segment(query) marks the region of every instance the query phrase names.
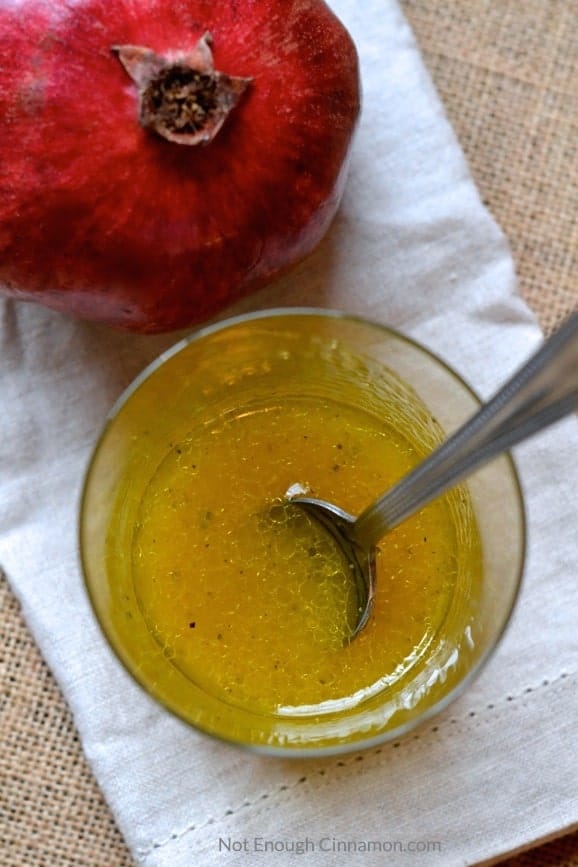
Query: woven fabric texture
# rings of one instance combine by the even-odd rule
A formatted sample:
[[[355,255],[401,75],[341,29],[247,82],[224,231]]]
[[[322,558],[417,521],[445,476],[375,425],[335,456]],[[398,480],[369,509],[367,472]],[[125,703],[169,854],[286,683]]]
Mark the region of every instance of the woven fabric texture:
[[[548,332],[578,304],[578,31],[578,0],[409,0],[401,1],[485,202],[509,238],[519,277],[520,290]],[[82,754],[72,718],[27,629],[4,577],[0,581],[0,867],[130,867],[132,861]],[[502,862],[502,867],[578,867],[578,833],[549,843]]]

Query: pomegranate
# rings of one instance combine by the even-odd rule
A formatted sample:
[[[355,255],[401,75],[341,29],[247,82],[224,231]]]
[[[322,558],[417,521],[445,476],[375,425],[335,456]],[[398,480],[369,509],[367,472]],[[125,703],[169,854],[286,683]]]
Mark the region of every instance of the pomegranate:
[[[308,254],[322,237],[336,211],[343,189],[348,156],[359,110],[357,53],[348,32],[322,0],[4,0],[0,4],[0,293],[136,332],[161,332],[203,320]]]

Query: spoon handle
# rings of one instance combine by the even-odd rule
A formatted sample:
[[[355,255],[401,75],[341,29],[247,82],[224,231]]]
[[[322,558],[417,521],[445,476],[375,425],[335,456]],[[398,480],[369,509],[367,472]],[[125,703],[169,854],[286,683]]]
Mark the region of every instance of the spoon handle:
[[[442,445],[392,488],[359,515],[355,523],[355,537],[364,545],[374,545],[391,529],[486,462],[560,419],[578,407],[578,312],[574,312],[513,377],[467,422]]]

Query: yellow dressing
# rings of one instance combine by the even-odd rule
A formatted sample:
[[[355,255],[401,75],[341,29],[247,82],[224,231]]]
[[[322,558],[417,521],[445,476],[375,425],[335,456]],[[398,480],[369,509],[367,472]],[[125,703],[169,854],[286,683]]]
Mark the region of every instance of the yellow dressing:
[[[193,413],[187,401],[176,401],[169,422],[145,427],[140,447],[119,488],[107,542],[111,624],[132,659],[142,657],[139,679],[176,711],[207,730],[237,740],[267,743],[325,744],[358,739],[397,724],[417,707],[434,705],[461,670],[481,582],[481,554],[474,516],[466,491],[460,488],[428,506],[382,540],[377,561],[377,588],[373,616],[364,631],[349,644],[348,633],[357,605],[353,583],[331,540],[300,511],[283,505],[283,494],[295,483],[355,514],[412,467],[443,435],[416,396],[391,374],[368,369],[334,346],[318,341],[297,357],[293,336],[281,347],[277,338],[265,343],[270,357],[266,364],[236,359],[234,376],[222,352],[212,358],[210,373]],[[154,415],[159,395],[142,390],[139,413]],[[330,388],[318,388],[317,379],[336,364],[341,373]],[[181,362],[184,389],[200,373]],[[257,342],[253,349],[261,360],[265,348]],[[307,732],[298,728],[299,720],[307,720]],[[382,378],[375,391],[367,383]]]

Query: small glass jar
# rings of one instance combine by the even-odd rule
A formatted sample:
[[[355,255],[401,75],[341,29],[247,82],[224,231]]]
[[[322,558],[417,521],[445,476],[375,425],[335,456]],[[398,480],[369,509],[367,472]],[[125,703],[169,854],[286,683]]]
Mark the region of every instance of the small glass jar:
[[[334,620],[337,589],[315,584],[317,548],[299,587],[292,588],[295,561],[290,527],[281,538],[269,518],[282,501],[288,482],[314,486],[314,494],[356,513],[474,413],[481,402],[459,376],[430,351],[387,327],[334,311],[290,308],[245,315],[201,329],[165,353],[136,379],[112,410],[96,446],[86,476],[80,515],[80,550],[86,586],[100,625],[116,654],[144,689],[174,714],[208,734],[270,755],[311,756],[356,750],[400,736],[447,705],[471,682],[495,649],[511,615],[520,586],[525,550],[525,521],[521,489],[511,457],[496,459],[447,496],[447,501],[379,544],[383,566],[373,620],[357,639],[326,642],[324,616]],[[252,499],[246,523],[239,522],[245,496]]]

